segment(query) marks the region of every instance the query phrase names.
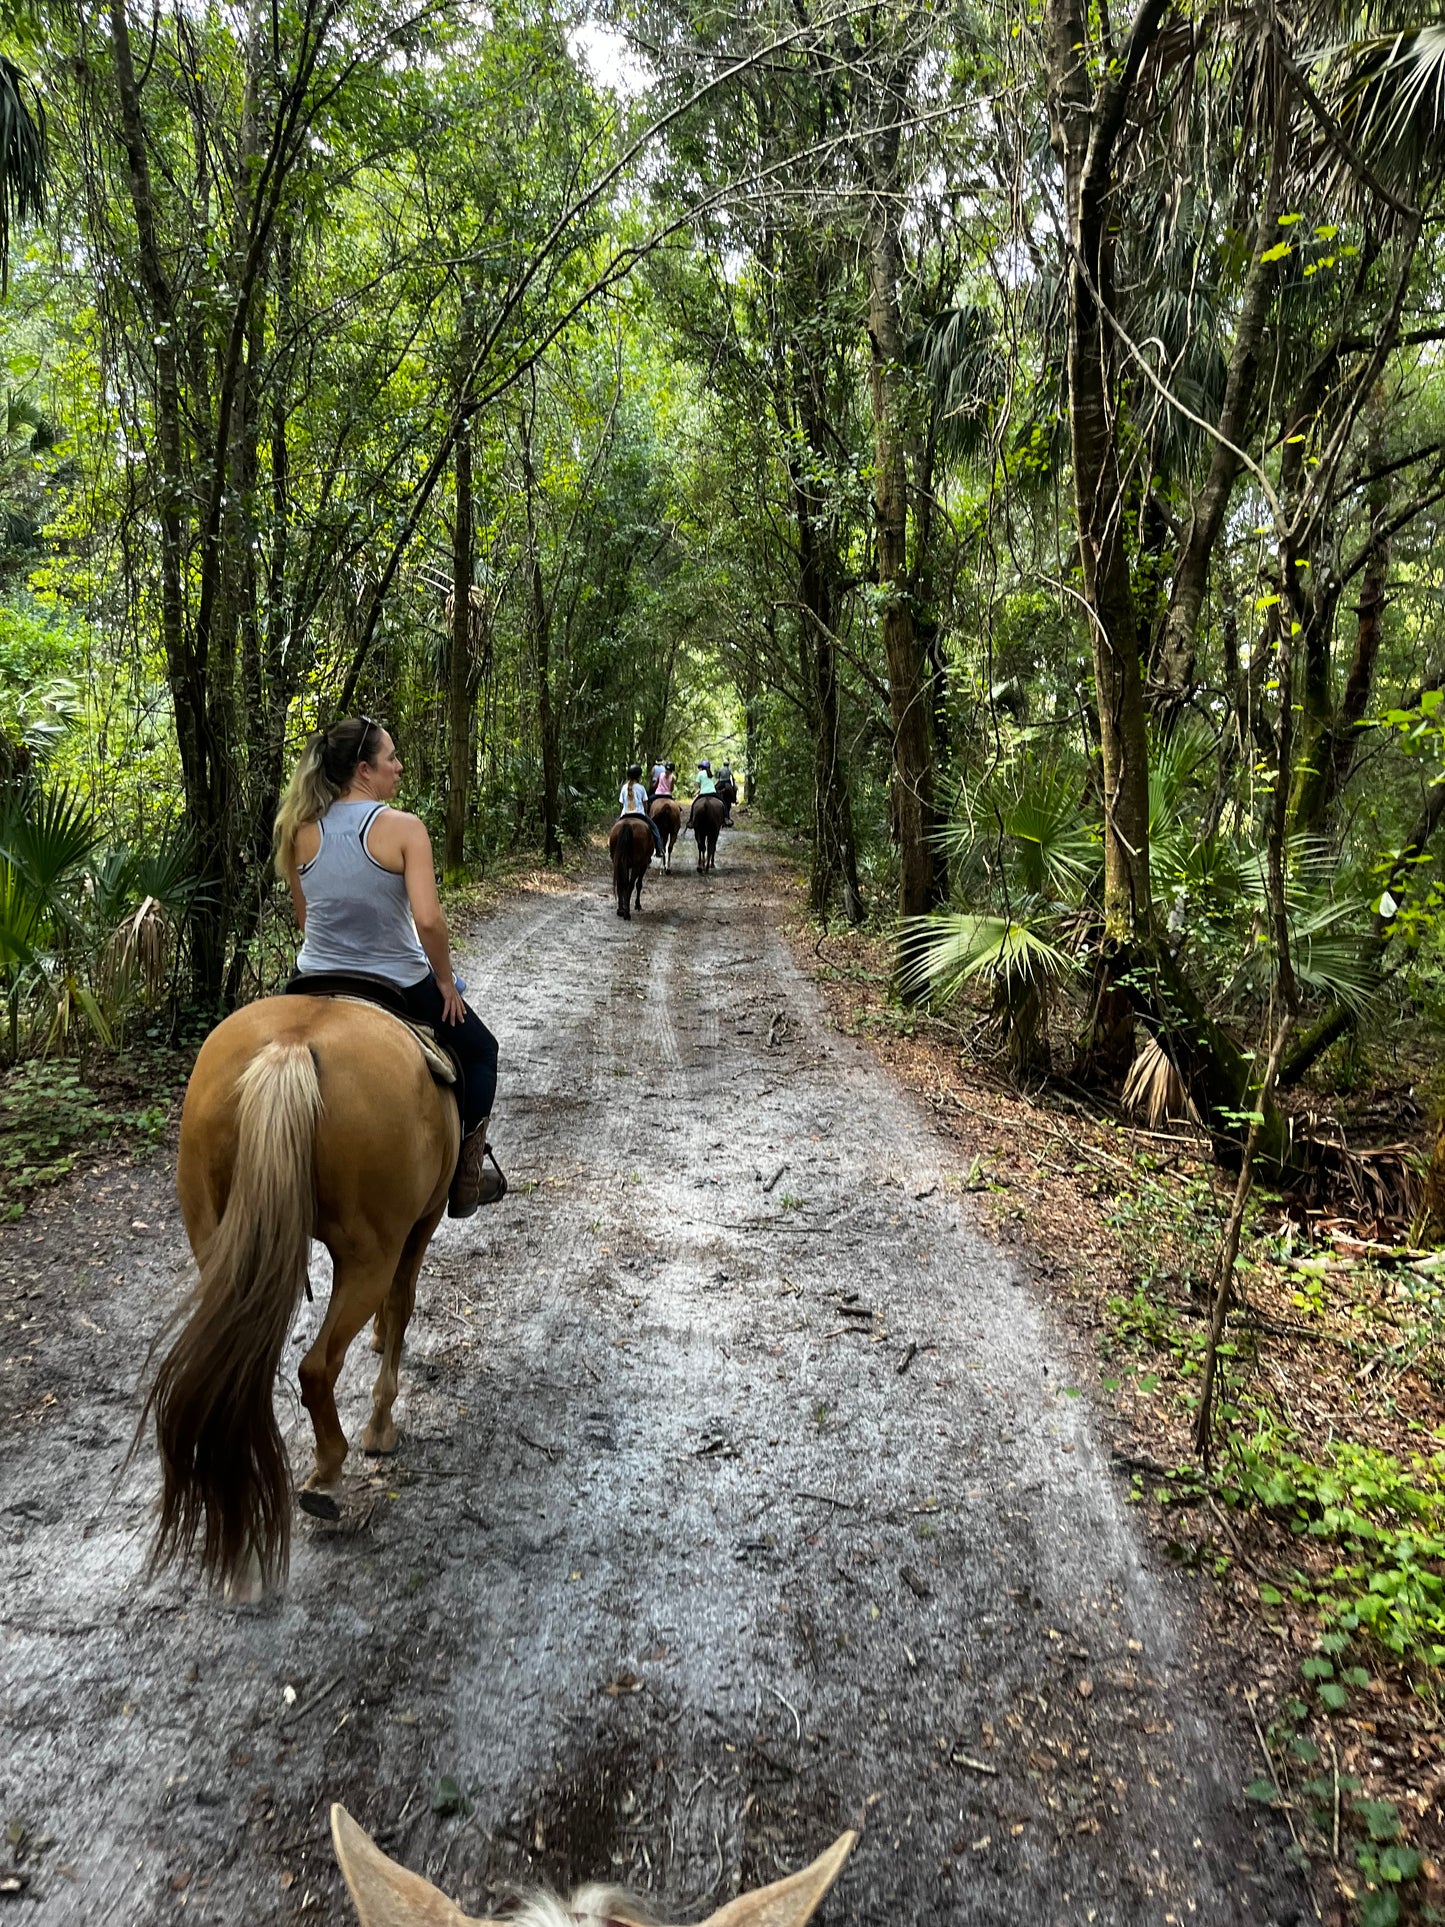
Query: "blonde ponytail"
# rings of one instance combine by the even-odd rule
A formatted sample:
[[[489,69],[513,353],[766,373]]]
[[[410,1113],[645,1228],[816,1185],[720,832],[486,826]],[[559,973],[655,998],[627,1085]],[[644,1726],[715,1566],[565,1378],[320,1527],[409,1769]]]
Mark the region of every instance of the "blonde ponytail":
[[[320,820],[350,783],[358,764],[379,752],[383,734],[381,726],[368,716],[344,719],[310,737],[279,806],[274,833],[274,858],[278,870],[284,870],[293,859],[296,834],[303,825]]]
[[[277,869],[283,871],[292,864],[296,836],[302,826],[320,820],[340,793],[339,788],[328,776],[325,769],[325,733],[317,733],[307,742],[290,780],[277,813],[274,835],[274,856]]]

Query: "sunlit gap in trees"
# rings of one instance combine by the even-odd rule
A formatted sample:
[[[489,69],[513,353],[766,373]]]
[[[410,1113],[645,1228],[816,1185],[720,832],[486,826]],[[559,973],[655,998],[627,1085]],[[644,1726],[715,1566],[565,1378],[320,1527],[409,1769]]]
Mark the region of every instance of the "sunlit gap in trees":
[[[619,95],[636,98],[644,94],[657,78],[651,68],[630,46],[623,35],[600,21],[587,18],[570,30],[567,36],[568,48],[574,59],[580,59],[595,83]]]

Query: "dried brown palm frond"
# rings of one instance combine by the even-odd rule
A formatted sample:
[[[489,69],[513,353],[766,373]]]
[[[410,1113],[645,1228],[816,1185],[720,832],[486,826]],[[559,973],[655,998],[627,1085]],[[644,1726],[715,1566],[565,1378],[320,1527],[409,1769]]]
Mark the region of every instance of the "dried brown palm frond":
[[[1148,1036],[1136,1055],[1123,1088],[1122,1102],[1126,1112],[1143,1118],[1150,1129],[1157,1130],[1170,1121],[1200,1123],[1200,1118],[1177,1069],[1156,1037]]]
[[[154,896],[146,896],[135,910],[114,931],[104,953],[101,976],[108,996],[123,984],[133,985],[148,1002],[158,1001],[168,984],[172,950],[173,927],[165,909]]]
[[[1301,1139],[1298,1147],[1308,1175],[1295,1191],[1314,1205],[1335,1211],[1348,1210],[1358,1224],[1369,1227],[1373,1236],[1402,1236],[1420,1224],[1426,1200],[1426,1159],[1417,1145],[1405,1143],[1359,1149],[1337,1142]]]

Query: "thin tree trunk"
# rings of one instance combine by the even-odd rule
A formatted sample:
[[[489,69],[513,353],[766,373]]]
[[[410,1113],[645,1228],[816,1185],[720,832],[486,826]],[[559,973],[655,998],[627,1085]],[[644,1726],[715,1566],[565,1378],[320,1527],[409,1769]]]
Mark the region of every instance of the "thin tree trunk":
[[[1234,336],[1218,428],[1219,439],[1213,440],[1208,477],[1192,506],[1184,545],[1177,564],[1159,660],[1162,705],[1175,709],[1187,699],[1194,684],[1197,628],[1208,583],[1210,562],[1243,461],[1240,451],[1247,435],[1266,315],[1276,283],[1276,265],[1264,259],[1278,241],[1285,161],[1288,151],[1288,94],[1280,102],[1264,203],[1260,212]]]
[[[550,645],[550,625],[540,560],[534,548],[531,571],[531,599],[537,685],[538,720],[542,769],[544,849],[544,860],[561,862],[562,854],[558,820],[559,779],[556,726],[552,699]]]
[[[870,371],[875,443],[875,526],[884,654],[888,677],[893,743],[893,813],[899,851],[898,913],[903,917],[927,915],[941,901],[936,825],[932,716],[933,683],[916,634],[908,573],[908,501],[899,295],[899,243],[894,200],[898,131],[890,128],[885,161],[879,171],[885,189],[876,194],[870,211],[868,239]]]
[[[1332,714],[1314,724],[1298,766],[1291,803],[1291,826],[1294,834],[1319,834],[1327,827],[1334,805],[1349,778],[1360,739],[1359,727],[1367,713],[1381,640],[1391,546],[1385,519],[1390,497],[1388,477],[1379,474],[1366,493],[1372,522],[1357,612],[1355,646],[1342,698]],[[1376,409],[1370,424],[1367,460],[1376,468],[1384,467],[1383,414]],[[1338,595],[1328,597],[1328,617],[1332,628]]]
[[[471,735],[470,649],[472,625],[473,529],[471,439],[469,426],[458,433],[454,450],[455,498],[453,554],[452,610],[448,686],[448,761],[443,873],[455,880],[463,870],[469,782]]]
[[[1280,1023],[1259,1095],[1245,1148],[1219,1266],[1218,1283],[1205,1356],[1197,1415],[1195,1444],[1207,1471],[1210,1463],[1213,1408],[1213,1390],[1219,1349],[1229,1311],[1243,1218],[1254,1179],[1254,1160],[1264,1123],[1270,1111],[1272,1092],[1292,1020],[1287,1013]]]

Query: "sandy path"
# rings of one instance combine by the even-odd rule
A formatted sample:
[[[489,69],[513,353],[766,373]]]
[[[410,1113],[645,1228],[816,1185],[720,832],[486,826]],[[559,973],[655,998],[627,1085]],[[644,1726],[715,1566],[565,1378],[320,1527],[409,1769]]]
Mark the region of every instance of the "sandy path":
[[[14,1918],[62,1923],[346,1921],[324,1825],[334,1796],[477,1912],[523,1878],[613,1875],[681,1905],[774,1875],[860,1822],[866,1837],[823,1919],[861,1923],[1290,1923],[1302,1898],[1235,1791],[1251,1774],[1240,1737],[1195,1669],[1185,1591],[1152,1569],[1040,1300],[976,1231],[923,1116],[859,1047],[832,1032],[779,936],[776,867],[750,837],[729,836],[714,879],[652,873],[639,919],[620,924],[601,886],[516,901],[475,931],[463,968],[504,1049],[497,1137],[516,1195],[436,1239],[403,1364],[398,1457],[350,1461],[355,1491],[340,1528],[299,1525],[290,1590],[280,1605],[233,1615],[186,1582],[139,1583],[154,1473],[146,1456],[111,1490],[132,1421],[140,1356],[187,1276],[166,1161],[94,1175],[0,1235],[4,1367],[0,1377],[0,1813],[46,1839]],[[357,1348],[342,1382],[344,1422],[356,1436],[367,1411],[373,1357]],[[444,1774],[470,1795],[468,1820],[431,1811]],[[310,1441],[291,1381],[281,1393],[300,1468]]]

